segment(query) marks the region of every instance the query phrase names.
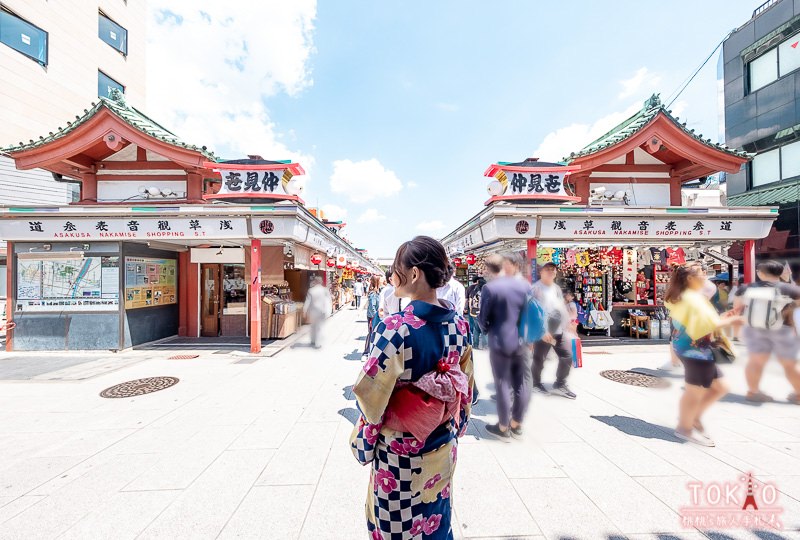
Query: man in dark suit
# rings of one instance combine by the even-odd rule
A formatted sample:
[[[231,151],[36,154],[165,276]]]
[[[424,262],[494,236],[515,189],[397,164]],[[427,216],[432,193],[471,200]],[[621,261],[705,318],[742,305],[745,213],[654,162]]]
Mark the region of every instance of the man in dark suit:
[[[515,252],[502,255],[503,274],[488,283],[483,287],[478,323],[482,331],[488,335],[490,358],[497,394],[498,424],[487,426],[487,431],[501,438],[522,435],[522,423],[530,398],[530,358],[527,347],[521,343],[519,332],[520,317],[530,291],[530,286],[520,274],[522,263],[521,257]]]

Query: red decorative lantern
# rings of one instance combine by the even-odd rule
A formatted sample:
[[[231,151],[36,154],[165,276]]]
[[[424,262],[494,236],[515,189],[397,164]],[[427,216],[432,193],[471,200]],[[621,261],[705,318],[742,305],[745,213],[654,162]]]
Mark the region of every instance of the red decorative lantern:
[[[336,263],[336,260],[333,258],[328,258],[326,264],[328,268],[332,268],[335,267]]]
[[[473,254],[468,254],[465,258],[467,264],[471,266],[472,265],[474,265],[477,261],[477,257]]]
[[[462,259],[458,257],[457,257],[452,260],[454,266],[458,267],[461,266],[462,262]]]
[[[322,260],[322,256],[318,253],[314,253],[310,258],[310,262],[315,265],[317,265],[321,264]]]

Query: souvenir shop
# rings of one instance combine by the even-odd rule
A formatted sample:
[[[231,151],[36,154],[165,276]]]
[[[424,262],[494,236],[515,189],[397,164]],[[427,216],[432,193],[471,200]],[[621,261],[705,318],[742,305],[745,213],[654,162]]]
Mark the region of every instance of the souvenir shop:
[[[475,265],[468,265],[468,272],[480,274],[483,260],[487,255],[509,251],[520,251],[528,262],[526,272],[535,281],[538,266],[552,261],[559,267],[558,280],[563,290],[573,292],[575,301],[579,304],[580,332],[589,337],[624,339],[668,339],[669,327],[663,301],[672,266],[689,261],[701,261],[710,275],[727,273],[735,281],[739,268],[738,263],[725,255],[727,247],[739,239],[751,244],[768,233],[776,215],[771,208],[726,207],[685,210],[673,208],[655,208],[555,206],[520,204],[501,204],[489,206],[463,226],[444,238],[443,242],[454,259],[475,260]]]

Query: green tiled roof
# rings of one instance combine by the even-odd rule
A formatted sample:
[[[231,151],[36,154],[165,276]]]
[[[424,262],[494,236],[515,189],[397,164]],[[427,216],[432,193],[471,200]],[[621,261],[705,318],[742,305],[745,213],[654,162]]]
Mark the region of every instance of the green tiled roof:
[[[751,206],[778,205],[792,203],[796,203],[800,197],[800,180],[795,180],[790,182],[778,184],[774,186],[750,191],[740,194],[728,196],[728,206]]]
[[[577,158],[595,153],[617,144],[633,136],[655,119],[661,112],[687,134],[702,144],[723,152],[745,158],[752,157],[747,152],[736,150],[714,143],[709,139],[704,139],[700,134],[695,134],[693,130],[687,129],[685,123],[681,124],[678,118],[673,116],[662,104],[658,94],[653,94],[644,104],[642,109],[579,151],[571,154],[562,160],[568,163]]]
[[[212,161],[217,161],[216,156],[204,146],[200,147],[183,142],[174,134],[135,108],[127,104],[122,93],[116,89],[112,89],[111,98],[101,97],[99,102],[93,103],[90,109],[84,109],[84,115],[76,116],[74,121],[70,122],[64,127],[59,127],[56,132],[51,132],[46,136],[40,136],[38,140],[30,140],[26,143],[20,140],[19,144],[0,149],[4,152],[10,153],[33,149],[54,141],[64,136],[86,122],[103,108],[107,109],[129,125],[147,135],[170,144],[199,152]]]

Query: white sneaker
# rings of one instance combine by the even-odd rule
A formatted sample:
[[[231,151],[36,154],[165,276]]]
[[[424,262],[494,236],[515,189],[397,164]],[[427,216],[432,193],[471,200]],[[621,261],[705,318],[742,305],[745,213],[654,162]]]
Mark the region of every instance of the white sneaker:
[[[681,440],[702,446],[707,447],[714,447],[715,445],[714,441],[710,438],[702,434],[695,431],[688,434],[686,434],[676,429],[674,432],[675,437]]]

